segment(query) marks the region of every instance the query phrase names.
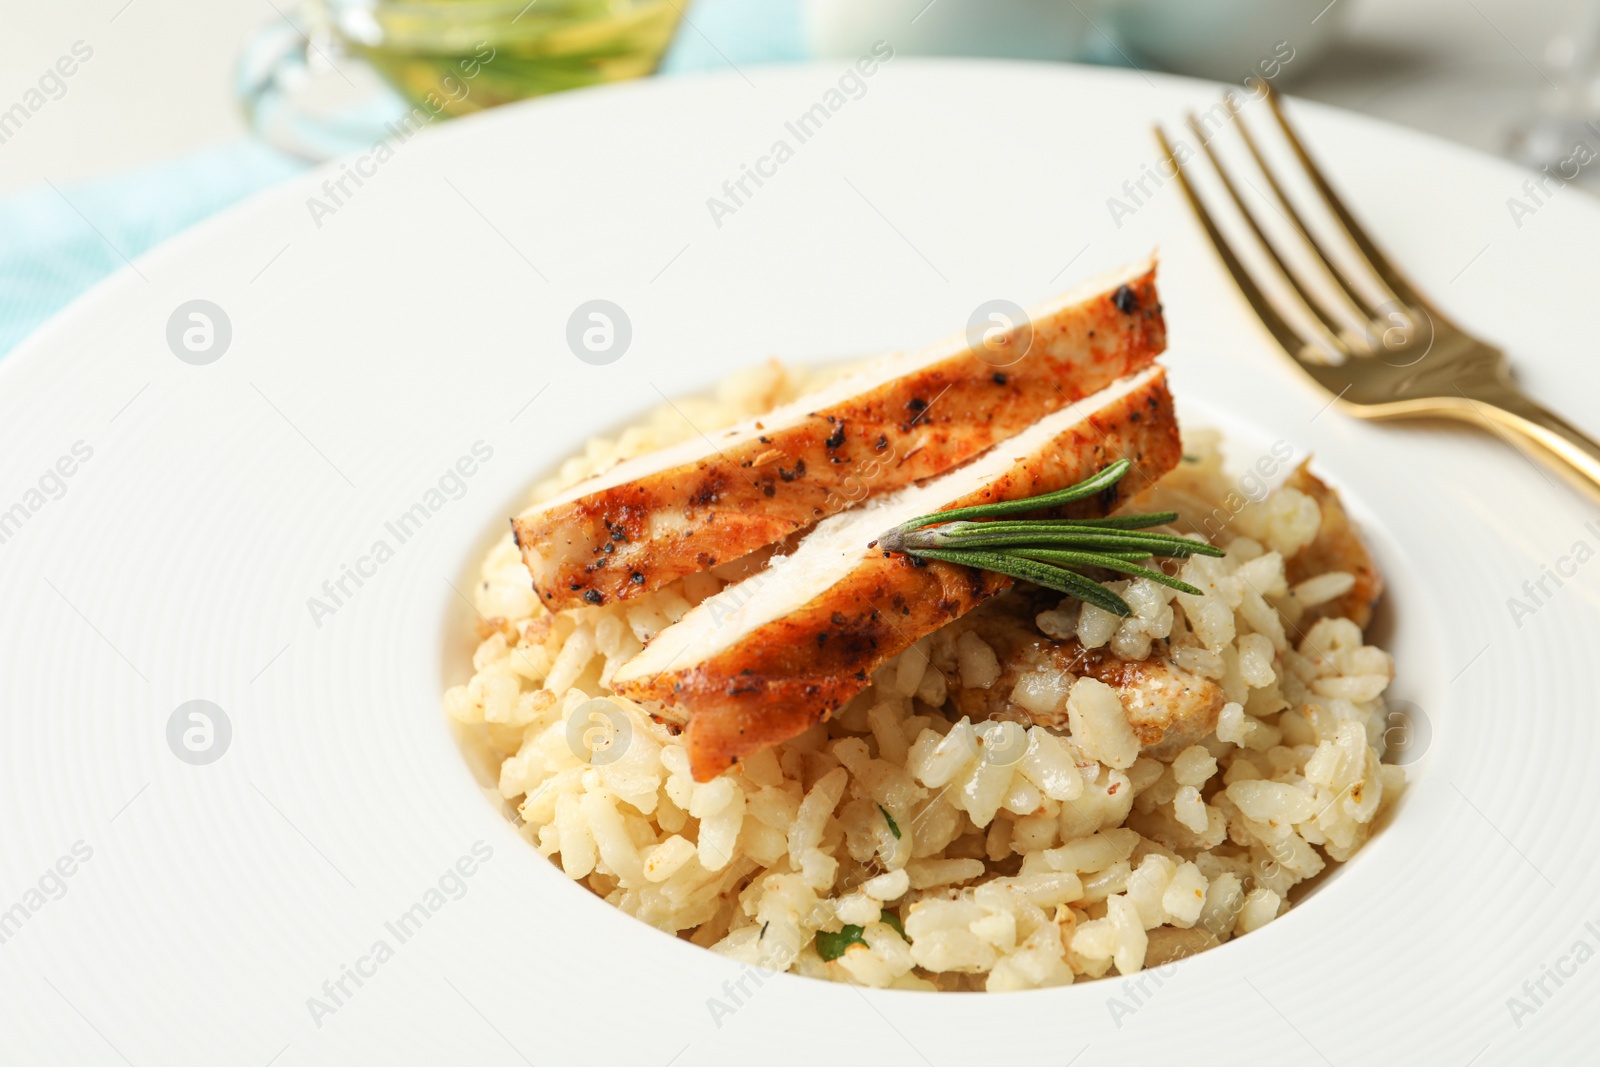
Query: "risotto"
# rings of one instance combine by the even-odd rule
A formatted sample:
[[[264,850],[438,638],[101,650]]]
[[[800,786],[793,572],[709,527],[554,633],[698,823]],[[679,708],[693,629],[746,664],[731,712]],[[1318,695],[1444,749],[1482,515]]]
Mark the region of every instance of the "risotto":
[[[829,720],[703,784],[693,780],[681,737],[608,688],[612,674],[666,626],[760,566],[760,556],[688,576],[636,600],[551,614],[540,605],[510,534],[489,552],[474,592],[481,621],[471,680],[444,693],[444,709],[499,761],[499,794],[515,809],[523,836],[575,881],[636,918],[748,965],[877,987],[998,991],[1060,985],[1160,965],[1248,933],[1284,914],[1301,889],[1360,848],[1405,785],[1402,769],[1383,763],[1391,656],[1363,639],[1366,610],[1344,610],[1368,573],[1335,496],[1306,475],[1275,491],[1248,492],[1225,472],[1216,433],[1187,430],[1181,464],[1134,503],[1182,511],[1226,556],[1186,558],[1172,574],[1202,591],[1195,596],[1143,579],[1105,583],[1134,609],[1129,618],[1031,587],[1018,587],[924,638],[873,674],[870,685]],[[712,397],[678,402],[611,440],[594,440],[535,493],[542,500],[612,463],[770,409],[820,384],[818,378],[771,363],[732,378]],[[1157,744],[1144,743],[1119,696],[1115,672],[1131,664],[1165,672],[1159,712],[1181,718],[1185,701],[1204,712]],[[1075,643],[1082,668],[1041,657],[1019,633]]]

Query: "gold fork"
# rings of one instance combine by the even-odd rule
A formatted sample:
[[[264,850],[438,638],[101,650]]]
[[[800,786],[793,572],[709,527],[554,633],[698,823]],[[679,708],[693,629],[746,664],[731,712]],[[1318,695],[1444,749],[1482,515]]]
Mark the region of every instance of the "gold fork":
[[[1283,284],[1278,287],[1312,329],[1292,327],[1240,259],[1187,176],[1185,168],[1159,124],[1154,130],[1171,170],[1222,261],[1267,330],[1310,378],[1330,393],[1341,410],[1363,418],[1446,417],[1512,433],[1537,446],[1533,452],[1577,474],[1585,487],[1600,494],[1600,443],[1523,393],[1513,382],[1502,350],[1466,332],[1412,285],[1390,262],[1333,190],[1285,116],[1275,91],[1263,81],[1267,103],[1295,157],[1368,277],[1369,289],[1386,297],[1374,303],[1319,242],[1270,167],[1236,105],[1225,97],[1224,104],[1271,193],[1260,193],[1287,224],[1286,228],[1310,256],[1301,256],[1313,269],[1298,268],[1284,257],[1284,237],[1270,238],[1192,112],[1185,119],[1228,195]]]

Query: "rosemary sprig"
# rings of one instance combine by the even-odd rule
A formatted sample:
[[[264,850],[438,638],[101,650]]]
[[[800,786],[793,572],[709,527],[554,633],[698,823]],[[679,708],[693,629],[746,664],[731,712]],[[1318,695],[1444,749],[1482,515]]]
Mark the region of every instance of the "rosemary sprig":
[[[1153,581],[1191,595],[1202,595],[1202,590],[1140,563],[1153,557],[1184,559],[1194,555],[1223,556],[1223,551],[1205,542],[1148,529],[1177,520],[1175,511],[1088,519],[1031,519],[999,521],[1009,516],[1036,512],[1093,497],[1115,486],[1132,465],[1121,459],[1081,482],[1054,493],[933,513],[915,518],[880,535],[875,544],[886,551],[989,570],[1071,595],[1121,617],[1132,615],[1132,609],[1122,598],[1075,570],[1089,566]]]
[[[1099,528],[1065,527],[1042,523],[1020,522],[959,522],[944,526],[923,528],[903,533],[898,537],[880,539],[880,544],[892,540],[900,551],[931,548],[994,548],[1011,545],[1030,544],[1076,547],[1089,551],[1120,551],[1147,550],[1146,555],[1159,554],[1183,558],[1196,554],[1223,555],[1211,545],[1172,535]]]
[[[1123,459],[1108,466],[1089,479],[1055,492],[1034,497],[974,506],[924,515],[902,524],[898,529],[906,531],[933,523],[942,523],[962,519],[990,519],[1044,509],[1078,501],[1091,497],[1114,486],[1131,467],[1131,461]]]
[[[926,549],[911,553],[919,557],[964,565],[1008,575],[1073,596],[1124,617],[1132,614],[1131,608],[1120,597],[1084,576],[1060,567],[1014,555],[971,550]]]
[[[1062,567],[1087,566],[1097,567],[1147,579],[1191,595],[1204,595],[1202,590],[1172,577],[1160,571],[1141,566],[1134,562],[1121,560],[1108,554],[1041,548],[1019,548],[1016,553],[1025,558]]]
[[[1138,529],[1168,524],[1176,520],[1180,515],[1176,512],[1160,512],[1143,514],[1107,517],[1092,519],[1052,519],[1030,520],[1054,526],[1073,527],[1096,527],[1114,529]]]

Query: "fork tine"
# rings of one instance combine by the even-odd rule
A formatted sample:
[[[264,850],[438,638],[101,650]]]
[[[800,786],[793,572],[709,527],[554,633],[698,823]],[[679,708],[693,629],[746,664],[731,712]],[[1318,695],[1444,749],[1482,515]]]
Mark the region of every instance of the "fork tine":
[[[1345,348],[1344,337],[1348,330],[1341,327],[1333,310],[1320,295],[1314,295],[1279,251],[1277,244],[1266,234],[1251,208],[1247,206],[1219,155],[1214,151],[1192,112],[1186,116],[1186,123],[1201,145],[1203,152],[1220,178],[1224,188],[1259,243],[1266,251],[1280,274],[1288,284],[1297,301],[1327,333],[1337,350]],[[1352,309],[1359,319],[1359,309]]]
[[[1315,347],[1284,320],[1235,254],[1189,180],[1161,126],[1157,125],[1153,130],[1161,148],[1171,165],[1179,186],[1219,256],[1259,319],[1283,349],[1304,366],[1307,362],[1307,348],[1316,354]]]
[[[1274,171],[1268,164],[1242,114],[1236,119],[1239,132],[1257,166],[1264,176],[1284,214],[1303,241],[1312,251],[1320,262],[1324,271],[1351,306],[1355,308],[1362,318],[1370,320],[1377,317],[1377,310],[1352,283],[1348,274],[1327,255],[1280,184]]]
[[[1448,318],[1412,285],[1406,277],[1395,268],[1344,204],[1313,160],[1283,111],[1278,93],[1271,84],[1263,79],[1268,103],[1277,123],[1294,153],[1328,208],[1335,215],[1346,234],[1370,267],[1397,301],[1423,308],[1438,323],[1449,323]]]

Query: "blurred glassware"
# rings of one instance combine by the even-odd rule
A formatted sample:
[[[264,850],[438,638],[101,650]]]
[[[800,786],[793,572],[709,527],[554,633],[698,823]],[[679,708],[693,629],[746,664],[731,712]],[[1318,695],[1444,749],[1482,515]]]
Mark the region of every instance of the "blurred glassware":
[[[1560,72],[1559,84],[1543,93],[1538,109],[1512,128],[1508,140],[1508,153],[1519,163],[1552,174],[1561,185],[1574,180],[1591,187],[1600,186],[1600,147],[1600,95],[1596,91],[1600,75],[1600,0],[1586,0],[1581,5],[1572,26],[1546,48],[1547,58]]]
[[[682,16],[681,0],[307,0],[297,10],[267,25],[246,45],[236,69],[236,91],[251,126],[267,142],[298,155],[321,159],[371,145],[403,126],[414,128],[438,118],[459,115],[519,99],[651,74],[664,56]]]
[[[870,52],[877,41],[886,41],[898,54],[980,56],[1043,60],[1067,60],[1084,58],[1092,25],[1084,6],[1091,0],[809,0],[805,9],[807,31],[814,53],[824,58],[851,58]]]
[[[1276,78],[1278,69],[1290,80],[1310,69],[1331,45],[1350,0],[1099,0],[1107,30],[1139,61],[1169,72],[1235,83],[1249,77]]]

